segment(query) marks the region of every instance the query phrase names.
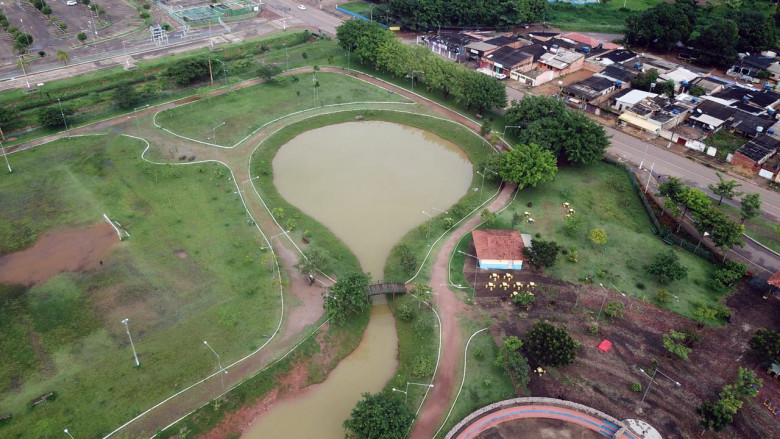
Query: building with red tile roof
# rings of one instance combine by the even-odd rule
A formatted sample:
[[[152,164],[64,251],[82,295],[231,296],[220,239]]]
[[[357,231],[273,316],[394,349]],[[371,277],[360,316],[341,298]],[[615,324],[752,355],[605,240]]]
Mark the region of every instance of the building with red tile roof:
[[[524,246],[522,236],[518,231],[512,230],[473,230],[472,235],[477,258],[481,269],[511,269],[518,270],[522,268],[523,260],[523,250]]]

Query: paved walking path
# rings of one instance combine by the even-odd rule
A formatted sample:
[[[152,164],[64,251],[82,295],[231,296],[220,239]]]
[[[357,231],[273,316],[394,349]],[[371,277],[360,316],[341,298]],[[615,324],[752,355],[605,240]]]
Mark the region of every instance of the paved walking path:
[[[458,316],[467,310],[466,306],[456,298],[454,294],[448,287],[448,278],[447,274],[449,258],[460,236],[477,226],[482,220],[478,214],[460,225],[447,239],[441,247],[435,258],[430,283],[434,293],[438,295],[437,301],[440,312],[442,340],[442,351],[438,372],[433,382],[434,386],[410,435],[411,439],[429,439],[433,437],[453,398],[459,370],[462,365],[460,359],[463,348],[458,320]],[[506,184],[495,199],[489,204],[488,209],[494,212],[505,206],[516,189],[516,185]]]

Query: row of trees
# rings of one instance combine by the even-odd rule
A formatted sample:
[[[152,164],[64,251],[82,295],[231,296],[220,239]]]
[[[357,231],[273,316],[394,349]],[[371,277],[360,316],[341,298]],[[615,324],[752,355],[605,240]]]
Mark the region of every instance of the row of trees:
[[[760,213],[761,202],[758,194],[747,194],[742,199],[741,219],[743,223],[738,223],[732,220],[720,209],[712,205],[710,198],[700,189],[691,187],[685,184],[678,177],[671,177],[659,186],[659,193],[667,198],[664,202],[664,207],[680,211],[678,233],[682,225],[685,216],[689,211],[693,214],[695,226],[702,236],[706,233],[717,247],[726,250],[736,245],[743,246],[742,235],[744,231],[744,221],[757,217]],[[735,194],[734,190],[735,184],[726,181],[721,177],[721,182],[717,185],[711,185],[710,189],[718,195],[729,198]]]
[[[371,15],[376,19],[385,20],[411,30],[426,30],[444,27],[509,27],[524,22],[541,22],[548,8],[548,0],[484,0],[476,2],[472,0],[389,0],[387,3],[376,7]]]
[[[2,11],[0,11],[0,26],[10,35],[14,42],[13,49],[19,53],[24,53],[33,42],[33,38],[31,34],[23,32],[18,28],[11,25],[8,19]]]
[[[732,2],[730,6],[701,6],[694,0],[679,0],[673,3],[662,2],[651,8],[631,16],[626,20],[625,37],[626,42],[631,45],[664,50],[672,50],[680,43],[691,46],[697,50],[701,62],[706,64],[727,65],[735,59],[738,52],[757,53],[774,47],[776,42],[775,17],[752,4]]]
[[[507,98],[505,86],[496,79],[438,57],[424,47],[404,44],[396,38],[392,32],[386,30],[376,23],[359,20],[349,20],[337,28],[337,36],[341,47],[350,52],[360,63],[369,65],[374,69],[386,72],[396,77],[407,77],[414,83],[419,80],[429,91],[437,90],[442,92],[445,98],[451,95],[459,102],[470,108],[475,107],[480,114],[486,109],[506,106]]]
[[[706,401],[699,407],[698,411],[701,416],[700,424],[706,429],[710,430],[721,431],[733,422],[733,417],[748,399],[754,397],[758,394],[758,390],[763,384],[763,380],[757,377],[753,371],[739,367],[737,374],[737,379],[731,384],[725,385],[719,394],[718,399],[714,402]]]

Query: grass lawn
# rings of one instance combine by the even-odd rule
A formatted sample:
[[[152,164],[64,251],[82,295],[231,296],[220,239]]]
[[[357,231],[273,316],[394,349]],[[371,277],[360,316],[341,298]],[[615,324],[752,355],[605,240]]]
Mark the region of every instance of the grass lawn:
[[[516,397],[515,389],[509,375],[505,369],[494,366],[498,350],[490,331],[484,331],[474,336],[468,347],[468,352],[466,356],[466,378],[461,392],[448,419],[437,438],[442,438],[459,422],[473,411],[495,402]],[[485,326],[491,326],[491,322],[481,322],[473,320],[463,320],[459,322],[465,343],[473,333]],[[456,384],[458,387],[463,375],[458,375]]]
[[[178,134],[198,140],[214,143],[212,128],[224,122],[224,125],[216,130],[217,144],[230,146],[240,141],[264,124],[285,115],[323,105],[356,102],[409,102],[406,98],[382,89],[373,85],[342,74],[317,72],[296,75],[297,84],[286,77],[281,83],[256,85],[213,98],[206,98],[189,104],[163,111],[157,115],[157,124]],[[315,77],[320,84],[318,91],[318,99],[319,103],[315,104],[313,81]]]
[[[521,191],[512,205],[499,216],[498,228],[510,228],[514,212],[530,211],[535,224],[520,223],[520,233],[541,234],[542,239],[552,239],[570,251],[577,250],[578,262],[568,262],[568,255],[560,255],[557,265],[545,271],[548,275],[575,283],[582,283],[592,274],[594,283],[616,288],[623,293],[653,299],[659,289],[665,289],[680,298],[662,306],[689,317],[698,301],[711,305],[716,304],[721,297],[708,286],[716,268],[712,264],[677,247],[669,246],[652,234],[648,217],[622,169],[599,162],[587,167],[566,167],[561,169],[553,182]],[[645,272],[644,268],[657,254],[673,248],[683,265],[689,269],[687,278],[664,286]],[[563,202],[569,202],[576,211],[574,217],[579,225],[572,234],[564,230],[564,213]],[[608,239],[606,245],[598,246],[592,243],[586,235],[593,228],[605,229]]]
[[[0,250],[4,253],[29,246],[44,231],[80,227],[101,222],[104,212],[127,228],[132,237],[114,247],[99,270],[62,274],[31,288],[16,287],[0,289],[0,325],[4,337],[0,347],[0,413],[13,413],[13,420],[0,428],[2,438],[60,436],[63,426],[77,427],[81,437],[100,437],[167,396],[216,370],[213,357],[201,342],[207,339],[220,354],[223,364],[228,364],[260,347],[275,328],[279,318],[280,296],[261,257],[256,229],[251,227],[228,171],[220,165],[163,166],[149,164],[138,158],[144,145],[127,137],[87,136],[59,141],[9,156],[15,172],[0,179],[0,225]],[[119,321],[128,317],[142,366],[136,370],[124,328]],[[57,392],[57,399],[30,410],[26,404],[47,392]],[[179,249],[187,253],[184,258],[173,253]]]
[[[388,295],[388,301],[396,319],[396,328],[399,341],[399,366],[395,377],[386,384],[385,391],[392,392],[392,388],[405,390],[407,381],[426,384],[431,380],[438,356],[439,338],[439,330],[438,321],[431,309],[410,295],[397,295],[393,301]],[[419,407],[426,390],[424,386],[410,385],[408,389],[407,404],[412,411],[416,412]],[[403,318],[403,311],[407,311],[409,317]]]
[[[716,157],[724,162],[729,153],[732,153],[747,142],[747,139],[733,134],[725,130],[720,130],[707,139],[707,143],[717,149]]]
[[[374,6],[362,1],[357,1],[355,2],[351,2],[337,5],[342,8],[351,12],[356,13],[362,15],[366,17],[370,17],[372,6]]]

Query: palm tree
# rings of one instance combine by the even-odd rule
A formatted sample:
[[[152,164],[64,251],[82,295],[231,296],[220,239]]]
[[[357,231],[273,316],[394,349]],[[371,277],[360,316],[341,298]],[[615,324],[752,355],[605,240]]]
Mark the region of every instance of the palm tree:
[[[58,49],[56,53],[57,53],[57,58],[58,60],[63,62],[67,65],[68,60],[69,62],[69,57],[68,53],[64,50]]]

